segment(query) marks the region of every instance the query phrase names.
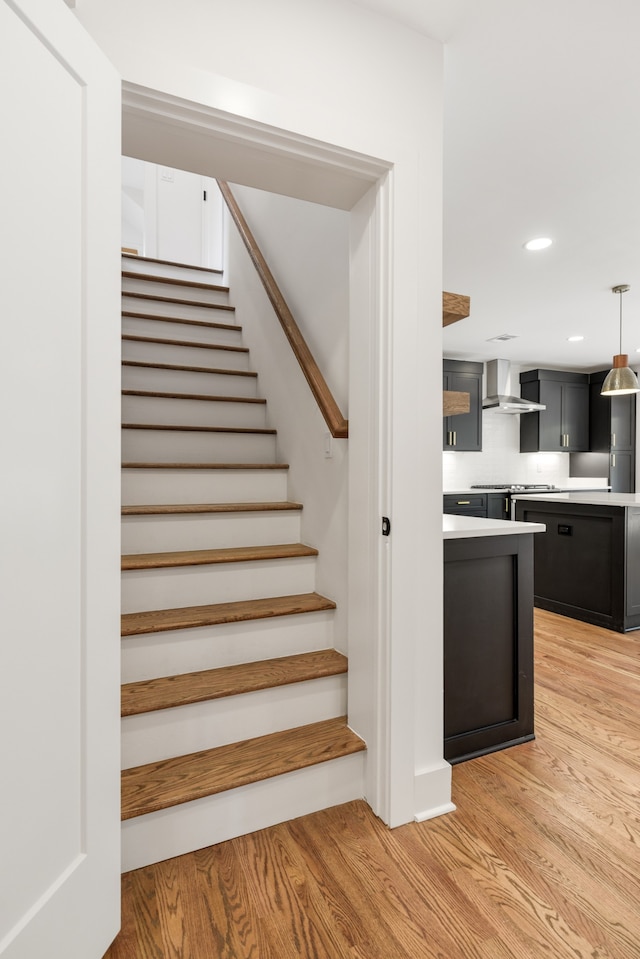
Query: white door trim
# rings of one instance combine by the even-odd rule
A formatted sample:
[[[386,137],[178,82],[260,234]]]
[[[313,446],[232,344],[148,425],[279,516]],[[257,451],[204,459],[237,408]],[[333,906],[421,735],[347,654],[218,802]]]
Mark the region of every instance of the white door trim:
[[[350,402],[349,578],[350,582],[349,637],[350,673],[349,720],[368,743],[365,794],[377,815],[388,822],[393,784],[390,780],[391,692],[388,664],[390,660],[390,563],[388,543],[380,534],[381,515],[389,510],[389,432],[392,408],[390,334],[392,250],[390,163],[211,108],[132,84],[123,82],[123,152],[130,156],[351,211],[367,235],[352,242],[352,274],[358,274],[351,297],[352,331],[357,341],[351,343]]]

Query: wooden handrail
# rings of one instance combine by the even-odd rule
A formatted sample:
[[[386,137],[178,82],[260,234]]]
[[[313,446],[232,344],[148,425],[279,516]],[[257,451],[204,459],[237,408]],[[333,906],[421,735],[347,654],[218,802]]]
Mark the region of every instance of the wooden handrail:
[[[348,421],[344,418],[295,320],[261,252],[233,195],[227,182],[217,180],[220,190],[247,250],[257,270],[266,292],[314,396],[324,419],[333,437],[346,439],[348,435]]]

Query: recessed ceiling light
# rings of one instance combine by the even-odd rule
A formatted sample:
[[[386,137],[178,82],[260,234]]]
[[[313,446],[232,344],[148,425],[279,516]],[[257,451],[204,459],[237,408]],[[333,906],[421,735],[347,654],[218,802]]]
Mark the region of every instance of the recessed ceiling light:
[[[552,239],[545,237],[538,237],[528,241],[524,244],[524,248],[529,251],[539,251],[547,248],[553,243]]]
[[[580,335],[574,335],[567,338],[568,342],[577,342],[582,341],[584,340],[584,336]]]

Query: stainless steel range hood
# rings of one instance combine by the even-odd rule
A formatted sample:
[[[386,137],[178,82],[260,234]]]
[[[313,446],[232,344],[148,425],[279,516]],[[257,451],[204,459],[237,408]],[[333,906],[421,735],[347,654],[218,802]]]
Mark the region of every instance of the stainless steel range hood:
[[[547,409],[544,405],[515,396],[507,394],[507,385],[509,377],[509,361],[501,359],[495,359],[486,362],[486,372],[487,394],[482,403],[483,409],[492,410],[503,413],[518,414],[540,411]]]

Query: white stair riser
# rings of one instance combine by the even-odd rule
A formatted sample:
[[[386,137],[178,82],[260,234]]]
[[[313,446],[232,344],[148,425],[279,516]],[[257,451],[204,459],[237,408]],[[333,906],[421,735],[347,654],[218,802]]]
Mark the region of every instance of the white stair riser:
[[[137,423],[214,426],[260,429],[266,427],[266,403],[224,402],[208,400],[189,400],[172,397],[140,396],[131,396],[123,395],[122,400],[122,422]]]
[[[122,501],[124,505],[164,504],[179,503],[224,503],[248,501],[253,502],[282,501],[287,500],[288,471],[284,469],[213,470],[161,469],[123,469],[122,474]]]
[[[236,324],[234,314],[227,311],[216,311],[216,315],[205,318],[207,325],[173,322],[168,319],[159,319],[153,316],[143,317],[122,315],[122,333],[126,334],[206,343],[237,347],[243,346],[241,329]],[[141,302],[133,312],[153,314],[157,311]],[[223,365],[233,367],[226,361]],[[214,326],[208,325],[211,323],[219,324]],[[245,358],[248,353],[241,353]]]
[[[346,674],[334,676],[188,705],[123,718],[121,744],[122,768],[128,768],[224,745],[346,714],[347,689]]]
[[[229,291],[225,288],[218,290],[202,289],[183,285],[179,283],[168,282],[152,279],[137,279],[129,277],[122,277],[122,292],[124,296],[129,292],[139,292],[156,296],[190,300],[196,302],[212,303],[228,305],[229,301]],[[222,287],[222,283],[216,283],[214,279],[210,285]],[[179,279],[187,279],[186,276]],[[201,279],[195,282],[203,282]]]
[[[240,463],[276,463],[275,434],[231,433],[212,433],[192,431],[178,431],[122,429],[122,461],[129,462]]]
[[[122,339],[122,358],[137,361],[221,369],[247,369],[248,365],[245,354],[199,346],[188,347],[157,343]],[[244,360],[242,367],[237,361],[238,356]],[[229,361],[236,361],[234,365],[229,366]]]
[[[158,276],[179,278],[220,285],[225,285],[221,273],[193,268],[179,264],[173,264],[149,262],[141,257],[133,257],[121,256],[121,271],[140,273],[151,276]]]
[[[170,392],[195,393],[214,396],[222,395],[227,396],[257,397],[257,377],[232,374],[159,369],[151,367],[139,367],[122,365],[122,389],[137,389]]]
[[[300,538],[300,511],[280,511],[184,514],[137,516],[122,516],[122,553],[134,553],[247,546],[257,546],[298,542]]]
[[[233,311],[216,309],[210,306],[175,302],[164,300],[156,300],[145,297],[128,296],[124,292],[121,299],[121,311],[150,313],[170,317],[176,317],[201,321],[231,324],[235,323]],[[224,302],[218,305],[226,305]]]
[[[126,821],[122,824],[122,872],[128,871],[170,858],[327,808],[362,798],[364,794],[364,752],[317,765]]]
[[[122,574],[122,613],[246,600],[315,591],[315,557],[302,558],[219,564],[162,569],[127,571]]]
[[[133,682],[186,672],[197,671],[314,651],[334,647],[334,614],[332,609],[318,612],[277,617],[133,636],[122,638],[122,683]]]

